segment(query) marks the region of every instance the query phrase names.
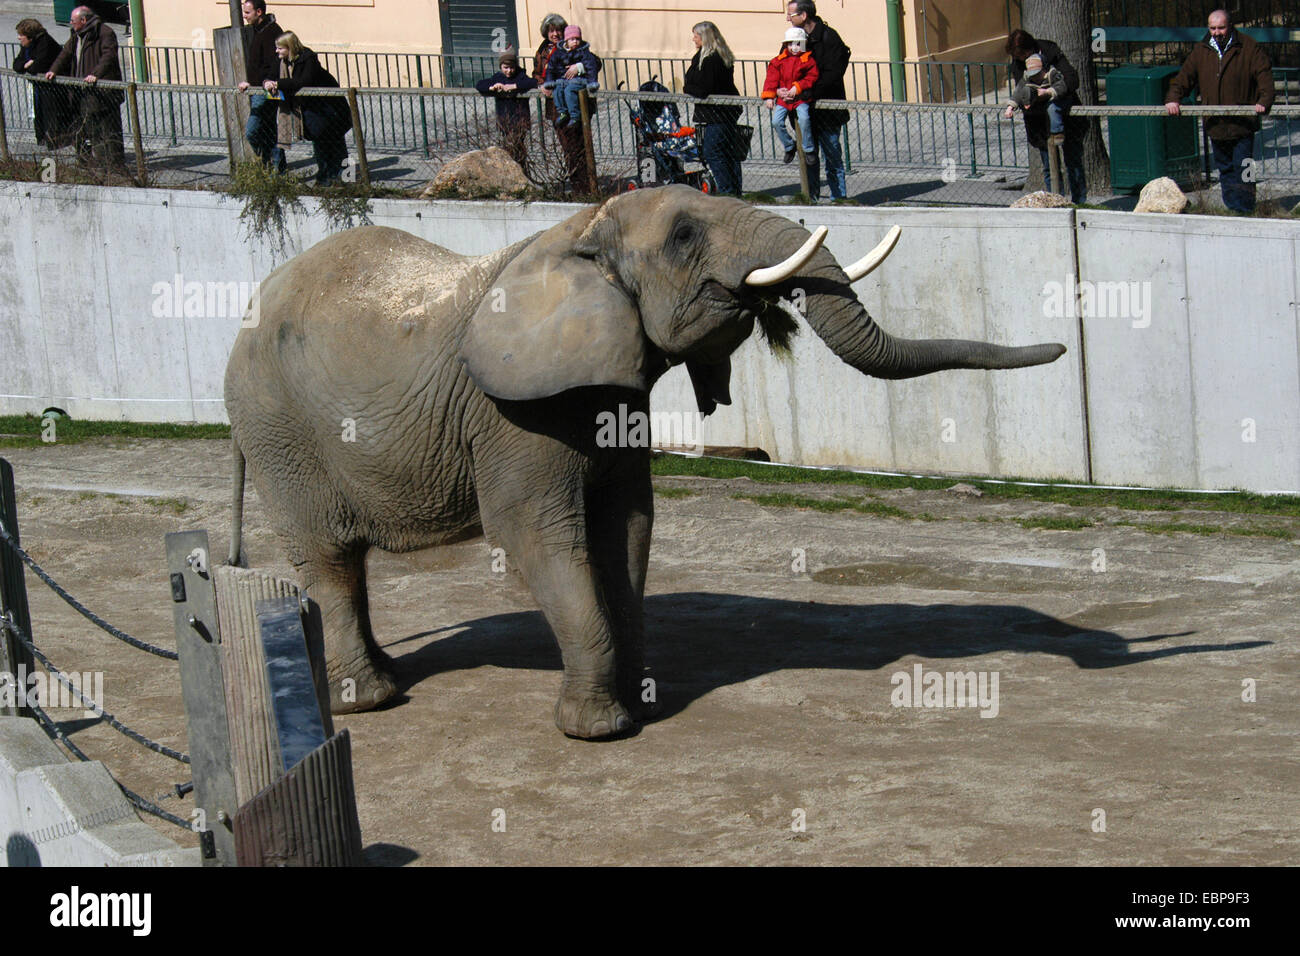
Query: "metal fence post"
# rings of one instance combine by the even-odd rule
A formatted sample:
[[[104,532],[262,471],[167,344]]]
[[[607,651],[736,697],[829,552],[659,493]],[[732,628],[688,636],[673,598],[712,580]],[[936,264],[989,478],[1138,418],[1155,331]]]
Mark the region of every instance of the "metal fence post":
[[[20,558],[0,543],[0,613],[8,617],[11,623],[32,638],[31,625],[24,574],[24,567]],[[29,674],[34,673],[35,662],[29,649],[15,637],[0,631],[0,669],[6,670],[16,685]],[[16,543],[20,543],[12,466],[7,460],[0,458],[0,521]],[[12,711],[13,716],[34,717],[30,709],[16,704]]]
[[[147,186],[147,170],[142,142],[136,82],[127,84],[128,111],[136,160],[137,175],[141,186]]]
[[[358,156],[358,164],[361,181],[367,190],[371,185],[365,146],[365,137],[361,122],[361,118],[358,106],[356,87],[349,87],[347,91],[347,98],[353,125],[354,139]]]

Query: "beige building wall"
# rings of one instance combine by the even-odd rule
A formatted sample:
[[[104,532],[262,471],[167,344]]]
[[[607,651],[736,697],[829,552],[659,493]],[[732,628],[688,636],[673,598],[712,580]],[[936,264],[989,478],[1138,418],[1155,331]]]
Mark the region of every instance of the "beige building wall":
[[[521,52],[532,54],[539,42],[538,25],[545,14],[554,12],[583,27],[585,37],[602,56],[670,58],[685,61],[694,53],[690,28],[701,20],[713,20],[740,59],[768,59],[776,54],[787,25],[782,0],[713,0],[707,3],[671,3],[664,0],[514,0]],[[438,5],[434,0],[276,0],[267,6],[285,26],[295,31],[306,44],[318,50],[417,53],[444,53]],[[1007,29],[1007,0],[903,0],[903,56],[908,60],[1000,62]],[[212,47],[211,29],[229,24],[227,0],[144,0],[147,41],[151,46]],[[853,61],[887,61],[889,57],[887,3],[883,0],[821,0],[818,15],[838,31],[851,48]],[[1011,8],[1018,21],[1017,3]]]

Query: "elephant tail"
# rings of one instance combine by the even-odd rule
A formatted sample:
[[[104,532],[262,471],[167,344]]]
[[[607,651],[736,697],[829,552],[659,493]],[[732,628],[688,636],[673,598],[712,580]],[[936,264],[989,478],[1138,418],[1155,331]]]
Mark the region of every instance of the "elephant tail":
[[[228,564],[234,566],[240,566],[242,537],[243,504],[246,467],[246,461],[238,442],[232,437],[233,479],[233,495],[232,526]]]

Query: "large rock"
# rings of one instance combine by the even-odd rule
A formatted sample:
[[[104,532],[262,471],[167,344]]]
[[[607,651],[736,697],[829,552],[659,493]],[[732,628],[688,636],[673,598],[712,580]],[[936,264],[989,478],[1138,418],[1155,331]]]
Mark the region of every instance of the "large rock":
[[[1160,177],[1143,186],[1134,212],[1169,213],[1173,214],[1182,213],[1188,205],[1188,199],[1170,177]]]
[[[530,185],[518,163],[502,148],[494,146],[463,154],[445,163],[435,178],[421,194],[421,198],[437,198],[453,193],[475,197],[519,195],[528,191]]]
[[[1053,208],[1068,207],[1072,205],[1068,198],[1051,192],[1040,190],[1024,196],[1012,203],[1011,208]]]

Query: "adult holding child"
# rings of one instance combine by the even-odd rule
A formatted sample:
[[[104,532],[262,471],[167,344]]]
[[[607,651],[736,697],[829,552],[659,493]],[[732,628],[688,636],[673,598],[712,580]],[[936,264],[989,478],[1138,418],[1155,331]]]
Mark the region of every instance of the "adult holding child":
[[[589,179],[583,135],[580,127],[563,125],[555,130],[564,155],[568,180],[575,191],[587,190]],[[558,14],[550,13],[543,18],[540,28],[542,40],[535,54],[532,77],[540,84],[545,81],[548,67],[553,57],[563,54],[564,33],[568,25],[565,19]],[[554,123],[559,113],[551,89],[542,89],[545,99],[544,114],[547,121]],[[578,69],[570,67],[565,70],[566,78],[572,79],[578,76]]]
[[[1015,93],[1004,114],[1010,120],[1018,110],[1023,113],[1027,142],[1040,151],[1044,176],[1048,176],[1049,164],[1048,149],[1062,146],[1071,201],[1078,205],[1086,201],[1086,184],[1083,143],[1088,123],[1068,115],[1071,107],[1080,103],[1077,93],[1079,86],[1078,72],[1055,42],[1037,39],[1023,29],[1015,29],[1009,35],[1005,50],[1011,58],[1010,74]]]
[[[844,77],[848,68],[851,52],[838,33],[817,16],[816,4],[810,0],[797,0],[787,4],[787,20],[792,26],[803,30],[807,36],[806,47],[817,66],[817,77],[809,92],[815,105],[820,100],[847,100]],[[825,163],[827,181],[832,201],[847,198],[846,173],[840,133],[849,120],[848,110],[841,108],[814,108],[811,117],[813,139]],[[815,149],[808,172],[811,198],[820,196],[821,178]]]
[[[740,196],[742,191],[741,144],[737,124],[743,108],[738,105],[723,105],[697,104],[694,109],[693,121],[700,130],[701,157],[712,175],[719,194]],[[703,21],[692,27],[692,37],[696,50],[685,76],[683,90],[686,94],[701,98],[718,95],[740,96],[734,78],[734,56],[719,29],[711,21]]]

